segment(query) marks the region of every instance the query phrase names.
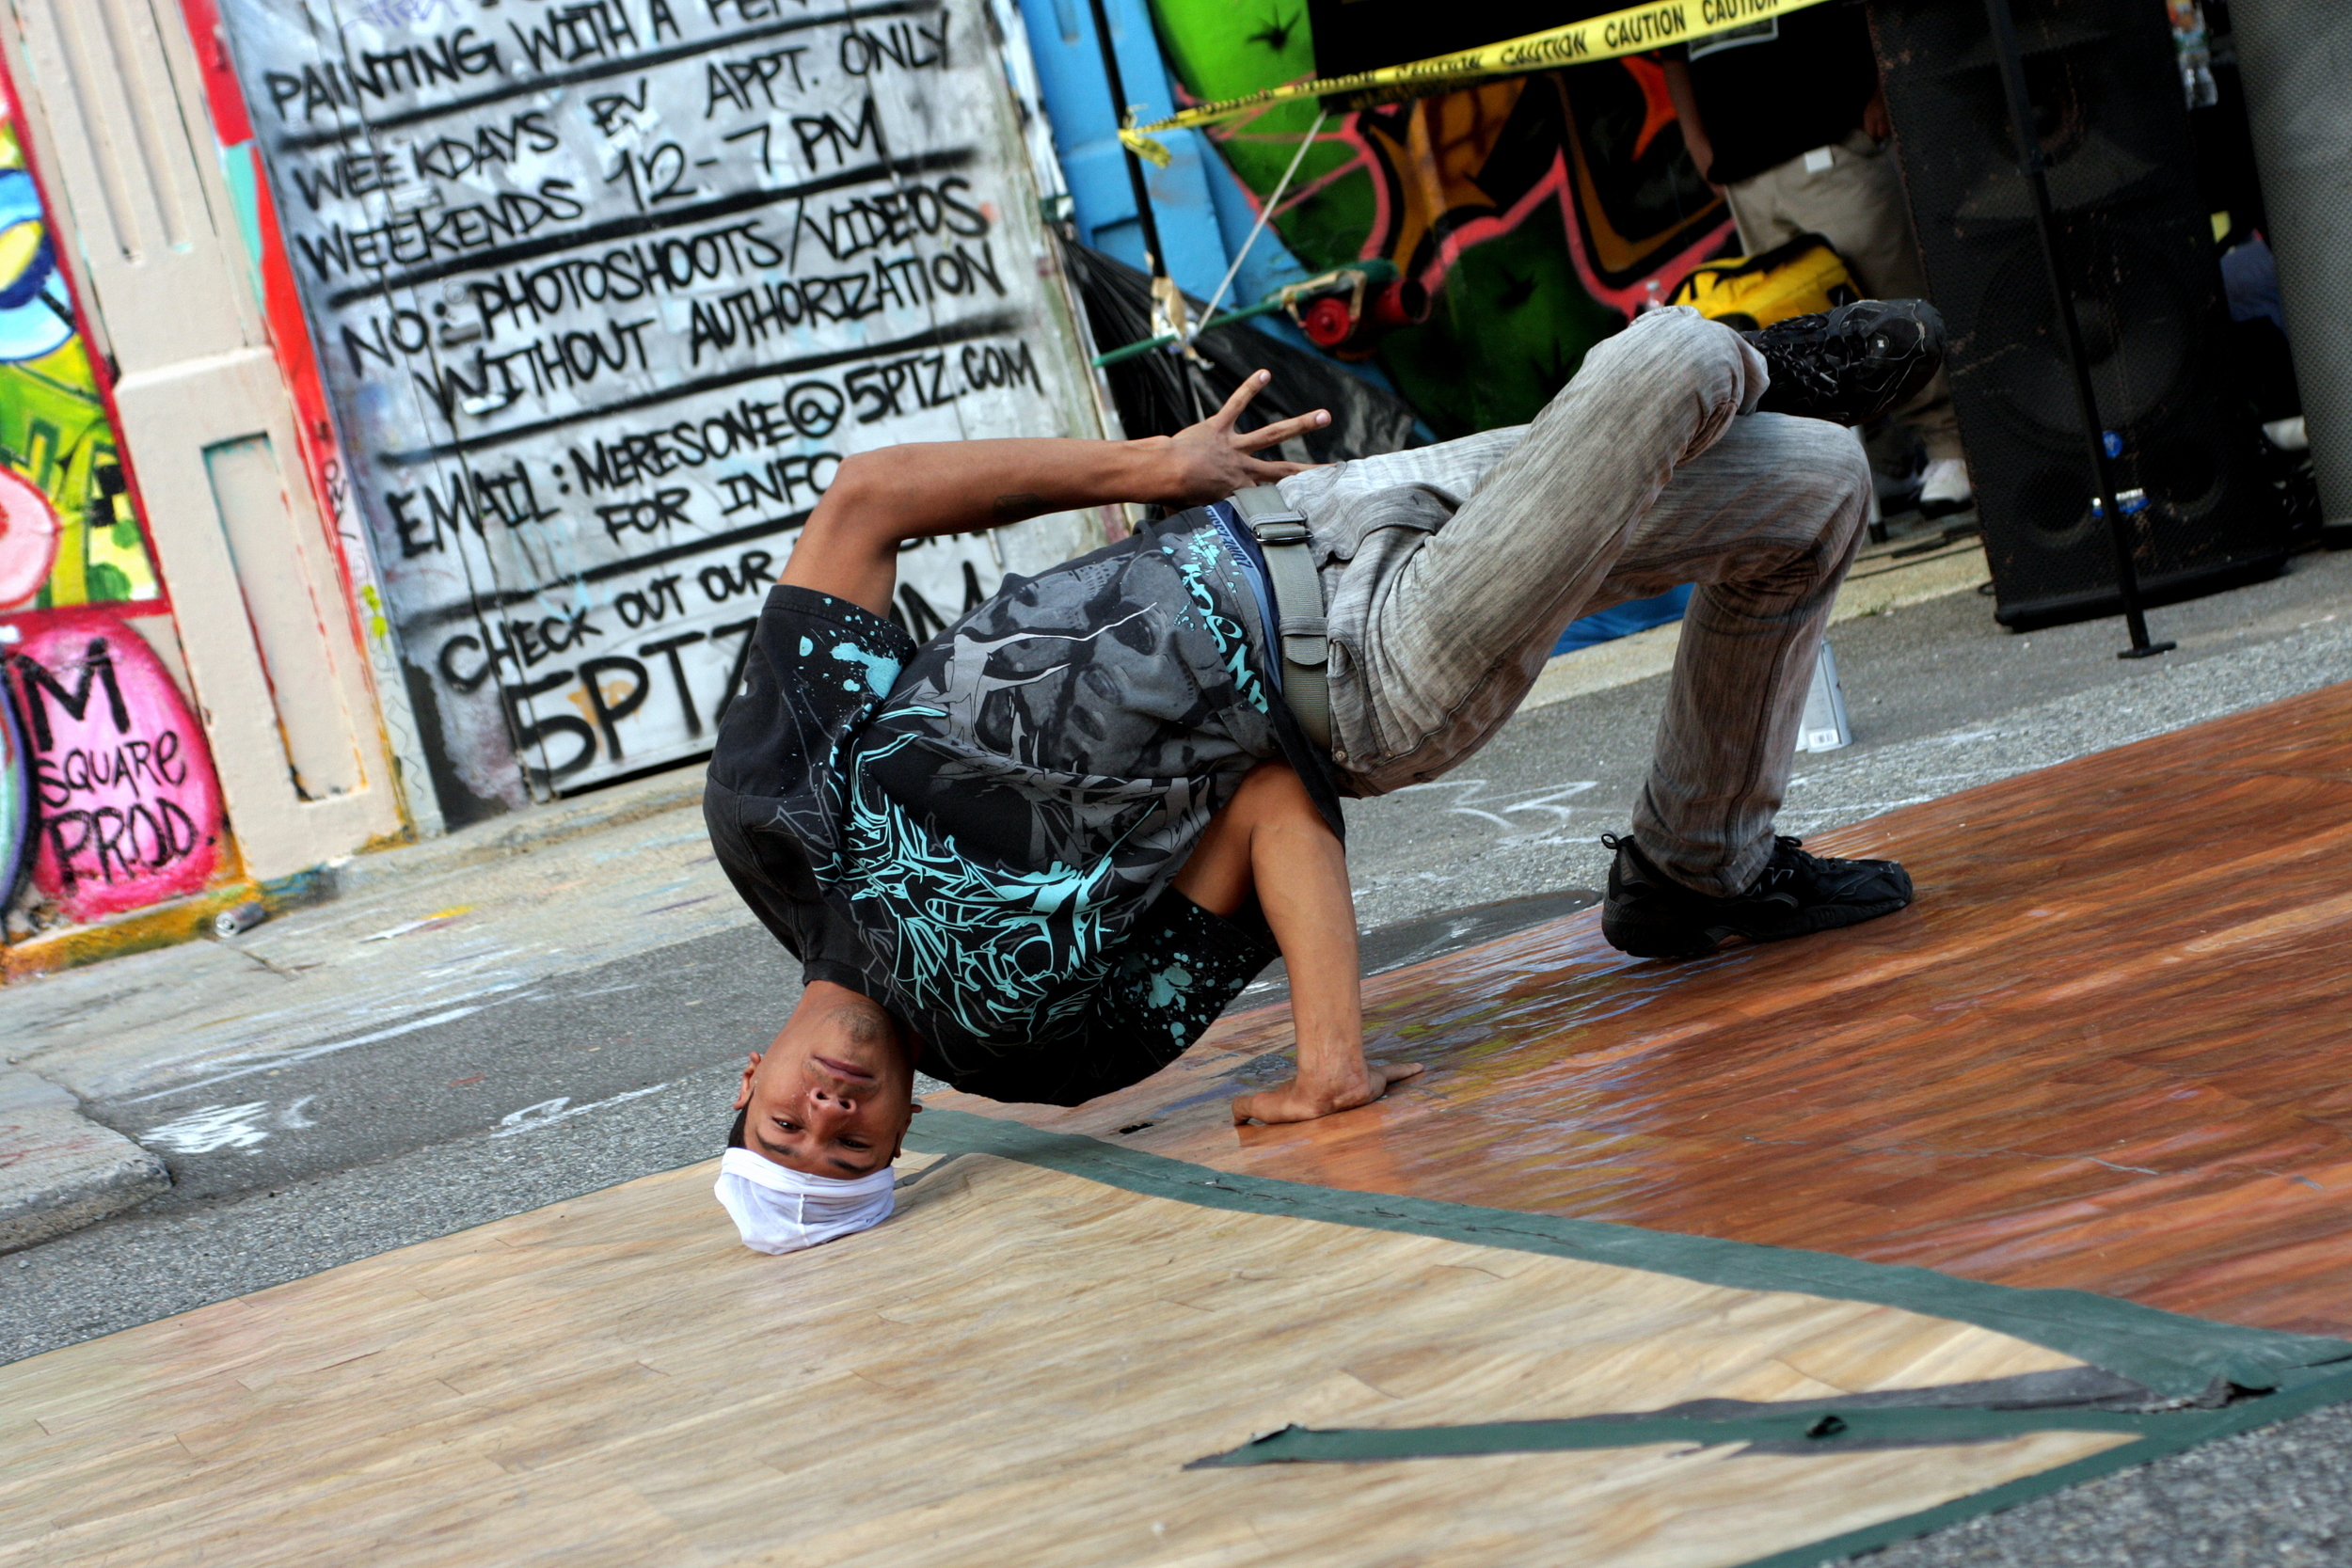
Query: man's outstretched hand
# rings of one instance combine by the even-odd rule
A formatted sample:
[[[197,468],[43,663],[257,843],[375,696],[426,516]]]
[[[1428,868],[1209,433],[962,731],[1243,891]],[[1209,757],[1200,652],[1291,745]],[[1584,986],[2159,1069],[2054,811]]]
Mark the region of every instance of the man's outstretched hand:
[[[1232,1104],[1236,1126],[1253,1120],[1272,1124],[1310,1120],[1365,1105],[1383,1098],[1392,1085],[1422,1073],[1422,1064],[1363,1063],[1359,1060],[1352,1069],[1328,1082],[1304,1083],[1299,1077],[1289,1078],[1272,1088],[1236,1097]]]
[[[1133,445],[1154,449],[1169,468],[1163,493],[1148,499],[1166,506],[1181,508],[1222,500],[1248,487],[1273,483],[1302,470],[1311,465],[1261,459],[1253,454],[1300,433],[1328,425],[1331,416],[1320,409],[1241,434],[1233,429],[1238,417],[1270,382],[1270,372],[1261,370],[1246,379],[1215,415],[1170,436],[1144,438]]]

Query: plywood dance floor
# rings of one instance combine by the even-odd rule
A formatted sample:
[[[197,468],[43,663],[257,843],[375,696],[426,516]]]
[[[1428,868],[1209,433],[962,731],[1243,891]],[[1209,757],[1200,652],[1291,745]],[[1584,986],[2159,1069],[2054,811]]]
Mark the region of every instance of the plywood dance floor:
[[[709,1196],[710,1165],[664,1174],[0,1369],[0,1563],[797,1564],[1649,1564],[1711,1568],[1858,1543],[1939,1506],[1974,1507],[2218,1432],[2231,1414],[2146,1416],[2133,1431],[2024,1424],[1959,1436],[1756,1447],[1629,1427],[1605,1449],[1185,1469],[1290,1425],[1366,1432],[1638,1415],[1696,1400],[1806,1402],[2106,1369],[2180,1394],[2218,1377],[2291,1390],[2252,1412],[2352,1394],[2326,1375],[2352,1344],[2291,1336],[2352,1328],[2352,1255],[2337,1240],[2352,1101],[2339,1067],[2352,1008],[2352,690],[2337,689],[1866,823],[1823,844],[1903,857],[1921,884],[1917,910],[1856,930],[1684,964],[1633,963],[1604,948],[1591,912],[1373,982],[1374,1037],[1431,1071],[1386,1105],[1297,1129],[1231,1128],[1226,1097],[1281,1069],[1281,1015],[1238,1016],[1155,1080],[1068,1114],[940,1098],[918,1124],[899,1215],[876,1231],[781,1259],[742,1252]]]
[[[1427,1463],[1185,1472],[1184,1464],[1288,1422],[1441,1421],[1623,1410],[1710,1394],[1764,1400],[2041,1371],[2071,1360],[2007,1335],[1875,1306],[1707,1286],[1654,1274],[1276,1217],[1218,1213],[977,1155],[914,1185],[884,1228],[785,1260],[740,1251],[709,1200],[707,1167],[652,1179],[45,1356],[0,1372],[8,1477],[0,1485],[0,1562],[748,1563],[914,1565],[1409,1561],[1724,1563],[2009,1480],[2124,1442],[2111,1433],[2045,1433],[1981,1446],[1883,1450],[1820,1460],[1690,1450],[1689,1445]]]

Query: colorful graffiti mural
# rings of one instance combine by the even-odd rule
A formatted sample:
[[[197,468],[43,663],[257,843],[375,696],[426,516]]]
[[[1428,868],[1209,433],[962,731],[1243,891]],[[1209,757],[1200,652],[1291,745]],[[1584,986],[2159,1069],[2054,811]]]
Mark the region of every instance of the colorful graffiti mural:
[[[145,641],[112,614],[87,611],[56,617],[21,641],[8,657],[14,697],[21,714],[39,821],[32,869],[33,888],[77,924],[201,891],[220,862],[221,800],[205,738],[170,674]]]
[[[17,135],[14,105],[0,81],[0,907],[8,911],[8,935],[24,936],[60,923],[85,923],[204,889],[225,862],[223,806],[205,737],[162,656],[123,617],[130,614],[169,638],[168,605],[40,197]]]
[[[34,182],[15,135],[12,104],[0,101],[0,612],[160,600],[163,591],[123,481],[112,427],[80,334]]]
[[[1482,84],[1460,91],[1334,116],[1326,121],[1272,224],[1301,260],[1316,270],[1382,257],[1429,294],[1429,314],[1364,344],[1440,436],[1527,420],[1573,372],[1586,349],[1730,240],[1729,212],[1687,159],[1659,67],[1635,58]],[[1231,97],[1315,74],[1315,49],[1307,8],[1272,8],[1253,30],[1229,0],[1154,0],[1153,10],[1172,71],[1193,102]],[[1262,200],[1271,194],[1318,114],[1311,100],[1270,107],[1211,133],[1237,177]]]
[[[31,761],[9,699],[0,690],[0,909],[12,902],[24,879],[34,820]]]

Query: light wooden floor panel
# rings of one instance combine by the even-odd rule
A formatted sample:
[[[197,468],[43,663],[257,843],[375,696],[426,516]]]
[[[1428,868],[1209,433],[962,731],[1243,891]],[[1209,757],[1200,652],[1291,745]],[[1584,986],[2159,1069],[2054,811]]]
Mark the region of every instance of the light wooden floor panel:
[[[1596,1219],[1921,1266],[2006,1285],[2074,1287],[2248,1325],[2339,1336],[2352,1330],[2352,1247],[2343,1243],[2352,1148],[2352,687],[2340,687],[1879,817],[1819,840],[1828,852],[1895,855],[1912,868],[1921,895],[1914,910],[1852,929],[1681,963],[1634,962],[1606,946],[1594,911],[1372,981],[1367,1027],[1376,1050],[1432,1070],[1385,1105],[1302,1127],[1231,1129],[1223,1113],[1236,1075],[1279,1076],[1288,1012],[1270,1008],[1227,1020],[1178,1065],[1136,1089],[1070,1113],[1022,1106],[1020,1118],[1234,1171],[1326,1185]],[[949,1095],[939,1102],[1002,1116],[1007,1109]]]
[[[1797,1458],[1681,1448],[1186,1472],[1183,1464],[1286,1423],[1402,1426],[1649,1409],[1704,1396],[1775,1400],[2007,1376],[2077,1363],[1999,1332],[1879,1306],[1721,1287],[1608,1265],[1283,1217],[1217,1212],[974,1154],[908,1188],[901,1214],[878,1231],[782,1259],[742,1252],[709,1196],[710,1166],[660,1176],[0,1369],[8,1464],[0,1488],[0,1564],[213,1563],[950,1565],[1735,1563],[2047,1469],[2126,1439],[2054,1432],[1999,1443]]]

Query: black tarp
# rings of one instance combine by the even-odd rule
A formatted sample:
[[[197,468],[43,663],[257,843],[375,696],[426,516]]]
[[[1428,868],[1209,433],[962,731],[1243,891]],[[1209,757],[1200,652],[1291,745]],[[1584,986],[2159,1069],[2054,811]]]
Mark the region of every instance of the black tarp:
[[[1280,341],[1239,322],[1201,333],[1193,344],[1203,364],[1160,350],[1128,359],[1104,369],[1122,424],[1129,437],[1173,434],[1197,419],[1185,378],[1194,382],[1201,413],[1212,412],[1256,369],[1268,369],[1274,377],[1241,420],[1244,430],[1321,407],[1331,412],[1331,424],[1296,439],[1305,451],[1286,452],[1294,460],[1333,462],[1416,446],[1414,411],[1400,399],[1371,385],[1321,356]],[[1069,275],[1084,305],[1098,352],[1141,341],[1150,336],[1151,285],[1148,275],[1084,244],[1065,239],[1062,247]],[[1197,321],[1205,303],[1187,296],[1187,307]]]

